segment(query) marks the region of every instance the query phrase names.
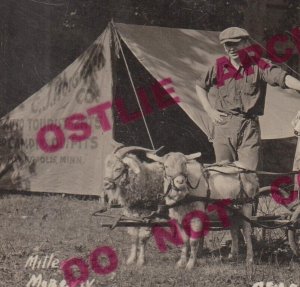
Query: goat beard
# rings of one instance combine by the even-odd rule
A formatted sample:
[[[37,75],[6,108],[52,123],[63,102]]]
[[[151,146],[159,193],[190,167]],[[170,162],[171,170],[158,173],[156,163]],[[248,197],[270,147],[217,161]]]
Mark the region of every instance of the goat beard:
[[[104,198],[106,195],[107,199],[107,203],[111,205],[112,204],[119,204],[123,205],[122,198],[120,196],[120,188],[118,187],[115,189],[109,189],[104,191]]]
[[[187,195],[188,189],[186,188],[178,190],[172,189],[170,191],[168,197],[169,199],[175,202],[177,202],[181,200]]]

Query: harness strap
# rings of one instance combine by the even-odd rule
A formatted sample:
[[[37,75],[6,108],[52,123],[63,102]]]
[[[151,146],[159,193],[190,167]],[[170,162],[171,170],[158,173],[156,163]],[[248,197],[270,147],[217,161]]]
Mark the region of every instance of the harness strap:
[[[207,185],[207,193],[206,198],[209,199],[210,199],[211,193],[211,191],[209,181],[209,174],[207,170],[204,170],[203,173],[203,175]],[[207,209],[208,204],[208,200],[206,203],[205,201],[205,209]]]
[[[163,194],[162,199],[165,199],[169,194],[172,188],[172,181],[170,181],[167,189],[166,193]]]
[[[223,207],[231,212],[232,212],[235,217],[240,218],[245,221],[258,227],[273,229],[279,228],[287,226],[292,226],[294,222],[283,223],[279,225],[279,224],[275,226],[271,226],[260,223],[256,220],[252,220],[252,219],[246,216],[236,208],[226,205]],[[161,211],[163,210],[164,212],[169,209],[185,204],[194,203],[192,202],[198,201],[202,201],[206,203],[206,204],[210,203],[214,203],[220,200],[221,199],[212,199],[204,197],[196,196],[186,196],[185,198],[171,205],[168,205],[160,206],[160,212],[156,212],[154,216],[159,216]],[[251,198],[250,197],[251,201],[247,202],[243,202],[246,203],[252,203],[256,200]]]
[[[167,190],[162,197],[162,199],[166,198],[170,192],[172,188],[173,188],[177,189],[176,188],[174,185],[173,178],[171,178]],[[184,175],[186,178],[188,187],[191,189],[197,189],[200,183],[200,177],[198,180],[195,186],[192,186],[192,185],[189,180],[188,177],[189,176]],[[177,174],[176,176],[173,177],[176,178]],[[166,175],[165,178],[166,179],[167,179]]]
[[[187,177],[187,183],[188,187],[192,188],[190,189],[194,189],[198,188],[200,181],[200,177],[195,187],[193,187]]]
[[[300,170],[296,171],[284,172],[277,172],[261,171],[248,169],[238,166],[228,163],[224,164],[220,164],[216,163],[214,164],[206,165],[204,166],[204,170],[213,171],[218,172],[222,174],[244,173],[255,173],[259,175],[292,175],[299,174],[300,172]],[[215,169],[212,167],[229,167],[227,166],[234,167],[240,170],[241,171],[231,172],[226,172]]]
[[[115,181],[119,179],[122,175],[126,174],[127,176],[128,172],[128,168],[126,165],[124,169],[117,177],[113,178],[107,177],[104,177],[104,180],[106,180],[115,184]]]
[[[241,188],[240,186],[240,191],[239,196],[241,199],[242,202],[244,199],[249,200],[250,197],[249,196],[245,190],[243,182],[241,178],[241,174],[239,172],[238,176],[240,184]]]

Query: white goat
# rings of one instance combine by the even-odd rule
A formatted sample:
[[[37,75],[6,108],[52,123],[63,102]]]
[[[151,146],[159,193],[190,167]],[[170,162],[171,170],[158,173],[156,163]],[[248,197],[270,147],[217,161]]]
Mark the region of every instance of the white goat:
[[[104,188],[109,200],[113,199],[117,199],[120,204],[124,207],[124,215],[131,217],[135,217],[142,218],[151,214],[157,207],[159,195],[163,194],[163,168],[161,164],[157,163],[149,163],[141,162],[132,152],[137,150],[152,151],[139,147],[121,147],[106,157],[105,168]],[[151,228],[145,227],[135,228],[137,227],[129,227],[128,232],[131,237],[131,251],[126,264],[131,264],[136,262],[138,266],[144,265],[145,259],[145,245],[151,234]]]
[[[232,166],[214,167],[214,170],[219,170],[220,172],[207,169],[205,174],[204,167],[193,159],[200,157],[201,153],[186,155],[179,153],[170,153],[162,157],[152,154],[147,154],[148,157],[156,161],[164,164],[165,175],[164,188],[164,192],[168,192],[166,199],[166,204],[171,204],[179,201],[184,198],[187,194],[204,197],[208,197],[208,188],[210,189],[210,199],[237,199],[244,190],[248,198],[253,198],[259,188],[257,175],[253,174],[239,174],[240,169]],[[183,266],[187,263],[186,268],[189,269],[193,268],[196,262],[196,257],[198,246],[197,239],[184,237],[185,244],[182,249],[181,257],[177,264],[179,268]],[[205,207],[203,202],[194,202],[196,203],[175,207],[169,210],[170,217],[177,219],[179,224],[181,223],[186,214],[196,209],[205,212]],[[251,225],[244,220],[243,225],[244,235],[247,246],[247,263],[253,263],[253,253],[251,237]],[[231,228],[232,241],[231,256],[235,258],[238,254],[238,234],[239,226],[232,220],[230,228]],[[248,203],[242,206],[242,211],[245,216],[252,216],[252,205]],[[191,228],[194,230],[201,230],[203,224],[197,219],[197,223],[193,222]],[[188,250],[189,246],[191,250],[189,259],[187,262]]]

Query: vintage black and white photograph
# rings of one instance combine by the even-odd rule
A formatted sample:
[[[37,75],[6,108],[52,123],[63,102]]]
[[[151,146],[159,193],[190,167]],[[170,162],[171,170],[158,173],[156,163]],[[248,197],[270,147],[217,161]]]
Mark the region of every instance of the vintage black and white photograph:
[[[300,141],[300,9],[300,1],[285,0],[1,0],[0,5],[0,287],[128,287],[300,287]]]

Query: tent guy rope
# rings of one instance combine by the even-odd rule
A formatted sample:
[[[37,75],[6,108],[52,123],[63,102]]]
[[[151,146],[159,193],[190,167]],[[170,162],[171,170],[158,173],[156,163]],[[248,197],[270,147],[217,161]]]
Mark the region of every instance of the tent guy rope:
[[[129,78],[135,95],[140,111],[144,122],[149,139],[151,143],[153,150],[155,150],[155,148],[148,125],[147,124],[143,110],[141,106],[140,101],[138,97],[130,71],[128,66],[127,61],[125,57],[118,32],[117,33],[116,28],[112,22],[113,29],[114,27],[113,32],[115,33],[122,56],[124,61]]]
[[[259,42],[252,37],[250,35],[250,39],[257,44],[266,52],[270,55],[272,56],[276,56],[274,54],[269,51]],[[297,75],[300,76],[300,74],[287,64],[288,63],[282,62],[281,64],[286,67],[292,71]],[[290,32],[289,34],[291,35]]]

